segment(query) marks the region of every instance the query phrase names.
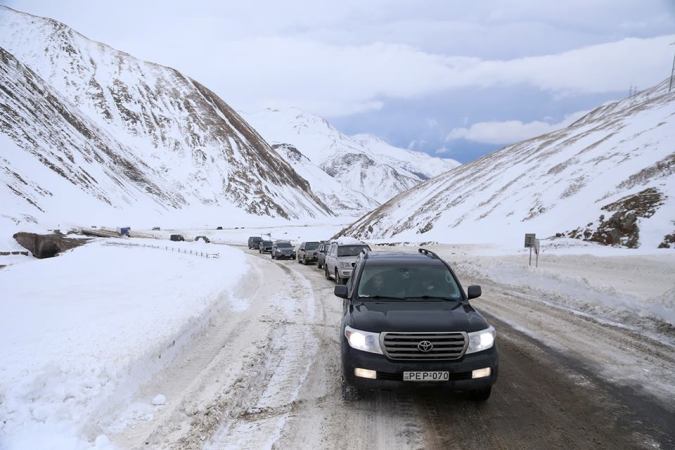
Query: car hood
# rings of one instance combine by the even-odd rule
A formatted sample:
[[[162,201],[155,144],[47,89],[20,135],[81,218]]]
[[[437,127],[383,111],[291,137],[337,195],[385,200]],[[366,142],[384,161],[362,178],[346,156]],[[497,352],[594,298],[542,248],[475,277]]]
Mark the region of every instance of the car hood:
[[[485,329],[488,325],[484,318],[467,303],[448,301],[369,301],[351,305],[347,325],[360,330],[376,332],[393,331],[409,332],[454,331],[463,331],[470,332]]]

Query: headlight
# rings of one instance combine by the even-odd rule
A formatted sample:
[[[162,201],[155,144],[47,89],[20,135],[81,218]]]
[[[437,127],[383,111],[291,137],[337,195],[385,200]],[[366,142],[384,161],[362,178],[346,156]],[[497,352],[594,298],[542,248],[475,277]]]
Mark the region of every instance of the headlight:
[[[347,326],[345,329],[345,335],[351,348],[372,353],[383,354],[380,345],[379,333],[375,333],[358,330]]]
[[[340,262],[340,267],[343,268],[350,268],[352,267],[352,263],[348,262]]]
[[[467,349],[466,354],[474,353],[486,350],[491,348],[494,344],[496,333],[494,327],[490,326],[488,328],[479,331],[468,333],[469,340],[469,344]]]

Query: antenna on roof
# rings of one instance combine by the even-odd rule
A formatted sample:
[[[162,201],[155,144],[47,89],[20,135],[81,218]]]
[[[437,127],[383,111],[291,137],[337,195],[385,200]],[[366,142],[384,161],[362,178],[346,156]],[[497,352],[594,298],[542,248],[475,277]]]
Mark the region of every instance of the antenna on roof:
[[[423,248],[419,248],[418,251],[419,253],[432,258],[436,259],[440,259],[438,255],[435,253],[427,249]]]

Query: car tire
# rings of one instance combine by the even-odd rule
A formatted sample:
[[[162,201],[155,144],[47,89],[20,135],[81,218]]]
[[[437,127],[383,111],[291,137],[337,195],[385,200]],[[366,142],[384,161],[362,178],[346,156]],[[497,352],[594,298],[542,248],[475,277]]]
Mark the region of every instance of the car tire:
[[[343,379],[342,381],[341,392],[343,401],[348,402],[358,401],[361,397],[361,394],[358,388],[348,383]]]
[[[271,255],[271,259],[273,259],[274,261],[275,257],[273,253],[272,252]]]
[[[339,285],[344,284],[343,279],[339,277],[338,273],[337,268],[335,270],[334,277],[336,285]]]
[[[331,280],[330,274],[328,270],[328,268],[329,267],[325,266],[324,267],[325,278],[328,280]]]
[[[483,389],[471,391],[470,396],[471,400],[478,402],[483,402],[487,401],[490,397],[492,388],[488,387]]]

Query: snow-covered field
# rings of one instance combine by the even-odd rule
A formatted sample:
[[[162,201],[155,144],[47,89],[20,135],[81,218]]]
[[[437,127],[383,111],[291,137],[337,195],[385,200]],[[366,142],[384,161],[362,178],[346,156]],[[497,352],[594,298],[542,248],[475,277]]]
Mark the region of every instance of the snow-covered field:
[[[1,301],[0,330],[0,448],[80,448],[92,444],[80,441],[79,435],[89,424],[92,412],[112,402],[120,402],[132,395],[135,388],[171,362],[179,349],[190,344],[193,333],[206,326],[210,312],[216,309],[240,309],[246,306],[244,299],[235,298],[231,293],[248,268],[242,252],[228,247],[189,243],[166,243],[174,251],[139,246],[145,244],[157,245],[155,240],[114,241],[100,240],[75,249],[55,258],[32,261],[0,270]],[[179,251],[219,253],[219,258],[206,258]],[[95,442],[104,447],[108,439],[102,434]],[[147,406],[150,415],[155,407],[150,398]],[[163,403],[160,396],[154,403]]]

